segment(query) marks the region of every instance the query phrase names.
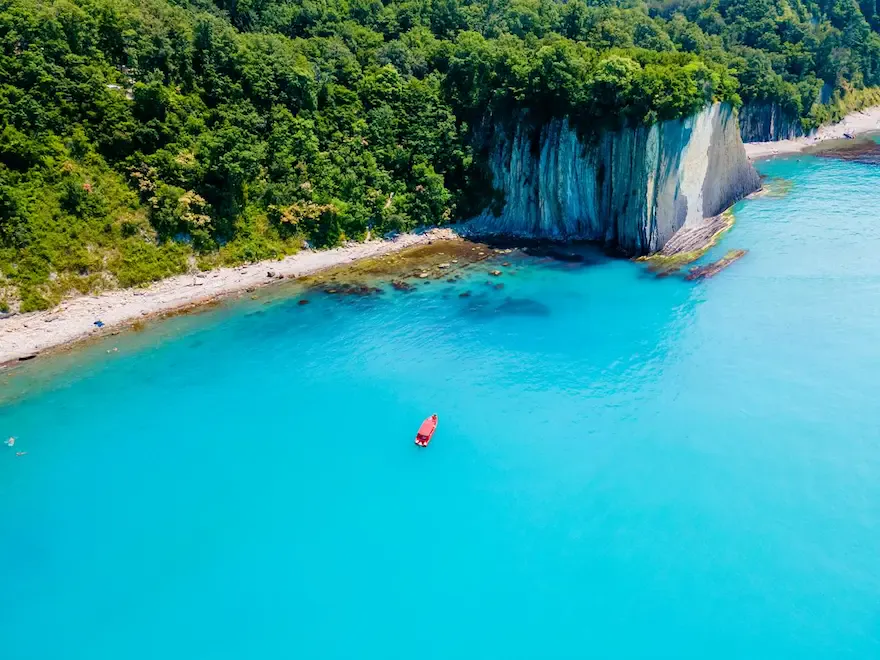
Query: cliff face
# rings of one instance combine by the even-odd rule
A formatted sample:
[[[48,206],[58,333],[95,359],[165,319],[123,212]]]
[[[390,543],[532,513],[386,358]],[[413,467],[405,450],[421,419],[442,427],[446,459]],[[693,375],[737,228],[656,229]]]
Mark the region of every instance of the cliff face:
[[[805,135],[799,120],[788,115],[777,104],[746,104],[738,112],[742,141],[747,142],[758,142],[775,141],[794,138]]]
[[[470,223],[476,233],[555,239],[579,239],[599,241],[630,255],[644,254],[659,250],[680,227],[716,215],[759,186],[758,176],[746,157],[732,108],[716,104],[689,118],[664,122],[650,126],[604,133],[592,144],[584,145],[566,120],[554,120],[542,127],[536,137],[520,127],[511,134],[497,129],[490,161],[495,187],[504,193],[504,208],[497,217],[488,209]]]

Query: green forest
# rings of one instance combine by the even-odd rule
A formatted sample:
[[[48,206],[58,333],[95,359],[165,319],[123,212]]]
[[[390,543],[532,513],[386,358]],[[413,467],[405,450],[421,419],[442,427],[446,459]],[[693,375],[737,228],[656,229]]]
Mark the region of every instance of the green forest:
[[[284,256],[307,244],[318,247],[470,217],[494,200],[485,164],[488,128],[509,121],[540,123],[550,117],[569,117],[587,139],[598,131],[689,115],[710,102],[775,103],[807,129],[880,99],[880,0],[611,0],[0,0],[0,311],[46,309],[71,292],[137,285],[190,270]]]

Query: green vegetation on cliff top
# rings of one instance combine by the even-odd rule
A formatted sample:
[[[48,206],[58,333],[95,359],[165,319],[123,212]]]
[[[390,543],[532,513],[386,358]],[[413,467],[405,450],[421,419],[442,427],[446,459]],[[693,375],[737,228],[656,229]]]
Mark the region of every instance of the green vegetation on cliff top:
[[[513,0],[0,0],[0,311],[12,306],[27,310],[53,305],[64,293],[140,284],[196,267],[277,257],[296,251],[305,239],[318,246],[470,216],[490,202],[491,190],[485,166],[487,129],[497,122],[569,116],[584,133],[687,115],[714,100],[777,104],[808,128],[876,98],[870,88],[880,85],[880,21],[875,0],[695,0],[682,2]]]

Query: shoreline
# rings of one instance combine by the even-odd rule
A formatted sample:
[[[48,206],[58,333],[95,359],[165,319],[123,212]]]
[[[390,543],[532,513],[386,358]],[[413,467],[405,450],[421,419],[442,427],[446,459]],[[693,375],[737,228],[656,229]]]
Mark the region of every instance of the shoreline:
[[[407,233],[388,240],[379,239],[327,250],[306,250],[279,260],[263,261],[236,267],[225,267],[209,271],[173,276],[143,288],[116,289],[95,295],[77,296],[66,300],[53,309],[14,315],[0,319],[0,369],[32,358],[47,350],[69,345],[85,339],[100,337],[134,322],[147,320],[162,314],[198,307],[218,300],[281,281],[303,277],[336,267],[401,251],[408,248],[440,241],[461,240],[451,229],[436,228],[420,233]],[[105,325],[99,329],[93,324],[99,320]]]
[[[854,136],[880,131],[880,106],[873,106],[847,115],[838,123],[821,127],[812,134],[792,139],[777,141],[744,143],[746,154],[751,161],[799,153],[829,140],[845,139],[845,133]]]
[[[82,295],[69,298],[53,309],[12,315],[0,319],[0,370],[36,357],[47,350],[66,347],[84,340],[105,336],[137,322],[149,320],[164,314],[190,310],[236,295],[288,279],[297,279],[349,264],[398,252],[437,241],[468,240],[466,225],[460,233],[447,228],[433,228],[422,232],[401,234],[392,239],[377,239],[326,250],[305,250],[285,258],[174,276],[141,288],[116,289],[93,295]],[[880,131],[880,106],[874,106],[848,115],[836,124],[822,127],[809,136],[773,142],[744,143],[746,155],[751,161],[798,153],[827,141],[843,139],[845,133],[854,136]],[[94,325],[97,320],[104,324],[100,329]],[[713,233],[711,244],[717,236]]]

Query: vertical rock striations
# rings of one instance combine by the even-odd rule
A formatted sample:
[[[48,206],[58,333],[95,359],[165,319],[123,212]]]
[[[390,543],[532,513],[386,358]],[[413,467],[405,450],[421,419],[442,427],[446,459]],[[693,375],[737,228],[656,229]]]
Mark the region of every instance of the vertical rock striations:
[[[487,210],[469,224],[476,233],[555,239],[579,239],[600,241],[627,254],[645,254],[660,249],[679,228],[717,214],[759,186],[759,177],[746,158],[734,112],[730,107],[716,104],[693,116],[648,126],[603,133],[592,144],[583,143],[567,120],[553,120],[539,129],[537,135],[522,126],[511,133],[497,129],[489,161],[495,188],[504,193],[504,205],[499,216]]]
[[[738,112],[742,141],[747,142],[760,142],[775,141],[796,138],[805,134],[798,118],[792,117],[776,104],[762,103],[751,103],[743,106]]]

